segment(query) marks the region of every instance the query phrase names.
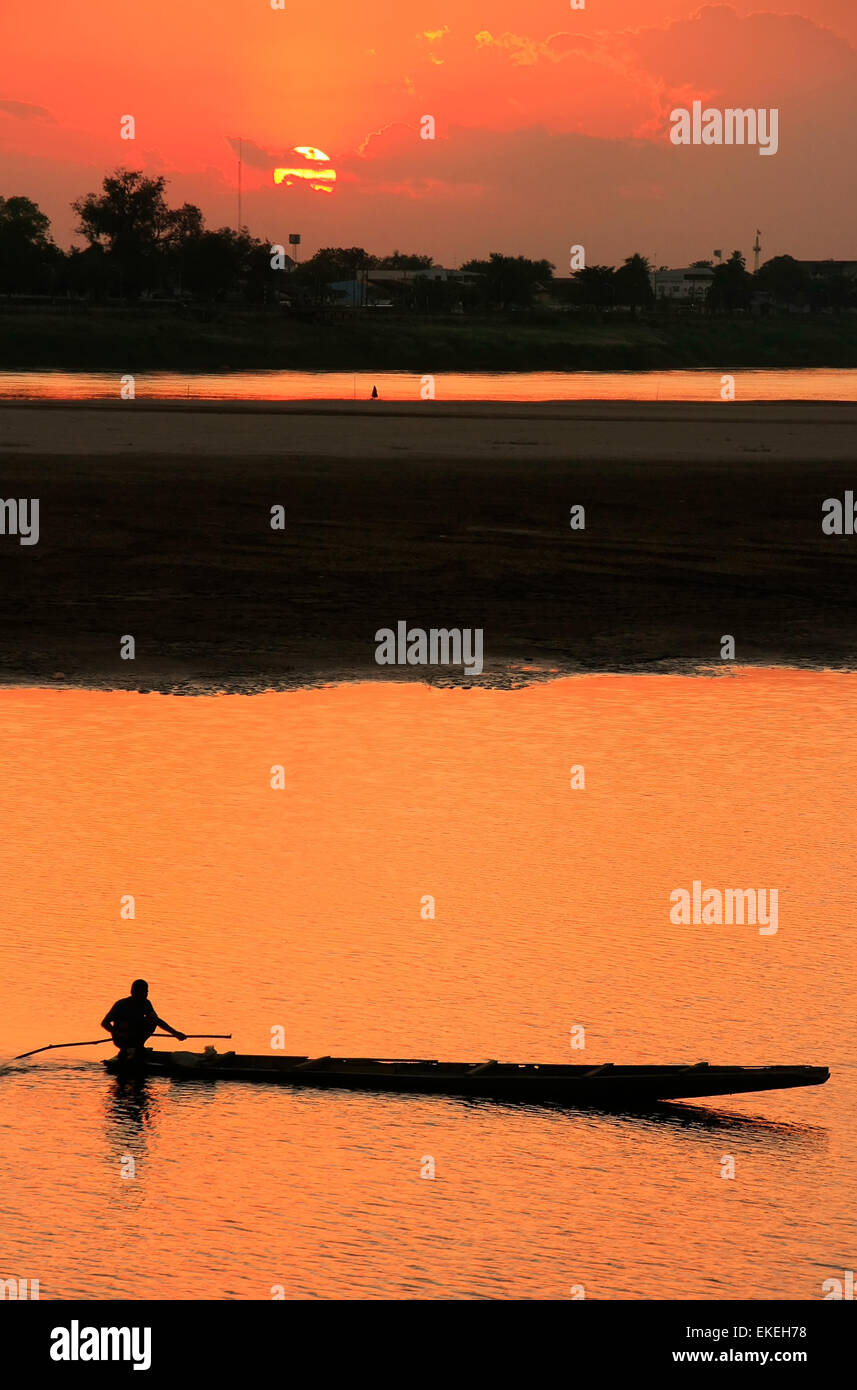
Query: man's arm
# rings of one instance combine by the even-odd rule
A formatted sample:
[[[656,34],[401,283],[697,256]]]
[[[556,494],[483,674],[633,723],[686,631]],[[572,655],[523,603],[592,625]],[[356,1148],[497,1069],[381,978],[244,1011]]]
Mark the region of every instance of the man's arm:
[[[186,1040],[187,1035],[171,1027],[168,1023],[158,1016],[156,1014],[156,1025],[168,1033],[180,1040]]]
[[[113,1029],[112,1018],[116,1005],[114,1004],[106,1014],[101,1022],[100,1026],[107,1031],[112,1033]]]

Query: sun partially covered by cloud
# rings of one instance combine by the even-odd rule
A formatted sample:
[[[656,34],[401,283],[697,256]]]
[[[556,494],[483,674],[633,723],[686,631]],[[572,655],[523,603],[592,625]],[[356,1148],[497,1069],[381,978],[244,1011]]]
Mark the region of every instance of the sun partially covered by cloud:
[[[337,172],[330,164],[330,157],[315,146],[293,146],[292,153],[299,156],[303,162],[273,169],[273,180],[276,185],[285,184],[288,188],[303,181],[312,191],[330,194],[337,179]]]
[[[296,184],[304,184],[313,191],[331,193],[337,180],[337,173],[326,153],[314,145],[291,146],[287,151],[272,151],[251,140],[233,137],[228,142],[236,156],[250,168],[272,173],[274,184],[290,187]]]
[[[330,194],[337,179],[336,170],[330,165],[329,156],[313,146],[297,146],[292,148],[292,153],[299,156],[303,162],[294,163],[284,167],[276,165],[273,170],[273,180],[276,185],[285,184],[288,188],[297,183],[304,182],[313,191]]]

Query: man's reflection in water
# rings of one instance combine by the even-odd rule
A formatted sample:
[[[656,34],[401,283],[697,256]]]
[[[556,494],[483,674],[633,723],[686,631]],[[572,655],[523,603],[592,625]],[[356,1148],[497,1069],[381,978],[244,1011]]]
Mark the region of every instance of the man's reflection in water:
[[[148,1136],[154,1125],[160,1107],[151,1093],[147,1079],[143,1078],[115,1079],[105,1101],[105,1111],[107,1122],[107,1137],[110,1147],[116,1156],[130,1170],[129,1158],[135,1162],[147,1156]],[[135,1176],[132,1171],[122,1172],[125,1177]]]

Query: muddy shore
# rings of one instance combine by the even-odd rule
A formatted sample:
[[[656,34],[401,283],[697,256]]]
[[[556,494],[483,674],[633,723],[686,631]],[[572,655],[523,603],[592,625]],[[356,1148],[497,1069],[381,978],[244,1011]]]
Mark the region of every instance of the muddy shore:
[[[0,535],[0,681],[21,684],[76,684],[146,690],[252,690],[355,678],[474,682],[459,669],[377,666],[375,630],[394,626],[483,628],[485,663],[480,683],[508,684],[563,673],[603,670],[688,670],[721,666],[721,637],[732,635],[739,664],[856,667],[855,536],[822,533],[822,502],[854,488],[857,477],[857,405],[650,405],[631,403],[503,405],[40,403],[0,405],[0,498],[39,498],[39,544],[22,546],[17,535]],[[585,507],[585,530],[570,529],[570,508]],[[135,637],[136,660],[120,659],[120,640]],[[284,508],[285,529],[271,529],[271,508]]]

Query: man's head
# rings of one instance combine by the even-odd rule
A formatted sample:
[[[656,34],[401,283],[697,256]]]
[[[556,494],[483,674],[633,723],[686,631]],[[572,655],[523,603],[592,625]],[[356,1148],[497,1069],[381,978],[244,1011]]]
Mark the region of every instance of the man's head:
[[[148,983],[143,979],[138,979],[132,982],[131,991],[131,997],[136,1000],[142,1000],[148,997]]]

